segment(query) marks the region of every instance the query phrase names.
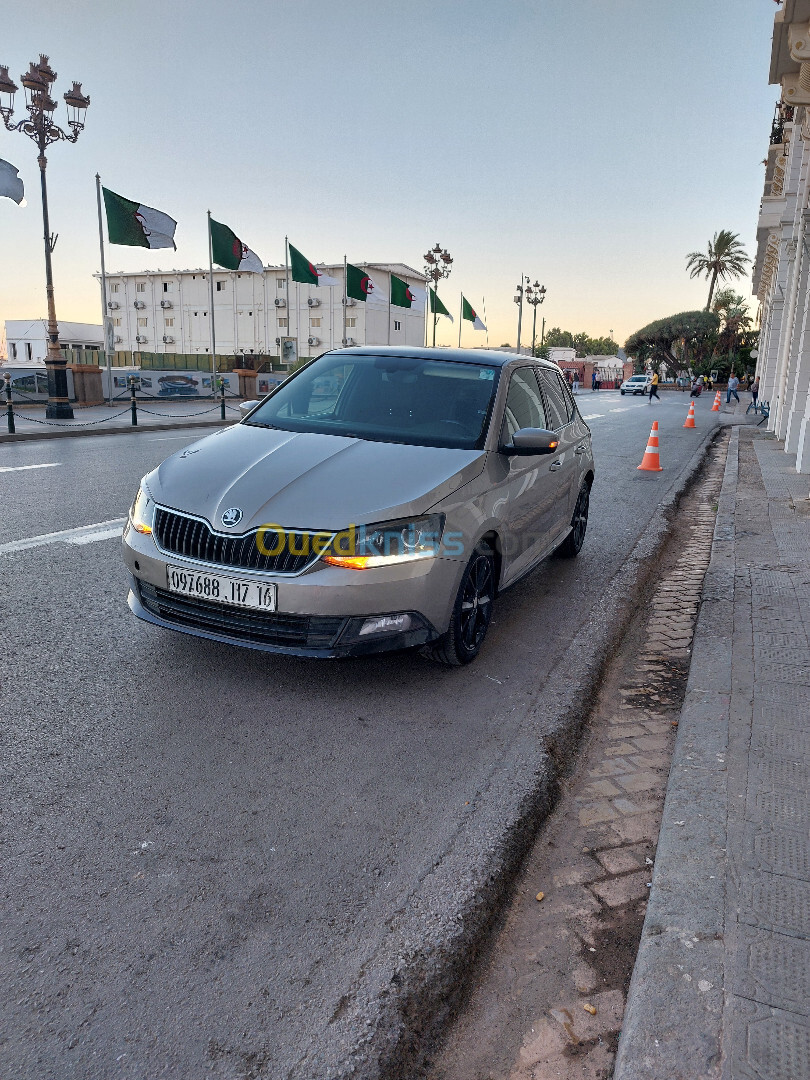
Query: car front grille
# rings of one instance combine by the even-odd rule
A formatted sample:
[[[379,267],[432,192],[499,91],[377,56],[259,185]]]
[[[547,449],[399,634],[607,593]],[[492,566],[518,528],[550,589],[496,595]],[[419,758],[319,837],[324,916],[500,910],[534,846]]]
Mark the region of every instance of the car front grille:
[[[217,565],[241,568],[276,574],[297,574],[318,557],[312,546],[313,533],[296,530],[287,531],[280,553],[270,555],[262,553],[257,543],[257,529],[243,535],[224,535],[213,532],[207,522],[158,507],[155,514],[154,535],[158,546],[162,551]],[[271,532],[266,535],[265,546],[272,551],[277,545],[277,534]]]
[[[146,609],[156,616],[177,625],[264,645],[295,648],[328,649],[334,644],[347,621],[345,617],[314,616],[286,613],[267,613],[193,598],[173,593],[139,580],[138,587],[141,601]]]

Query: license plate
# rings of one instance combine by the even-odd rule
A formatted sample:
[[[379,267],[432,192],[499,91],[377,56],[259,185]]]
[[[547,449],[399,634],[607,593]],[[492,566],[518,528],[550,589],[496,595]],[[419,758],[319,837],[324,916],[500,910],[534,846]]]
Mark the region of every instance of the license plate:
[[[174,566],[167,566],[167,584],[169,591],[204,600],[267,611],[275,611],[277,602],[277,584],[232,578],[228,576],[196,571]]]

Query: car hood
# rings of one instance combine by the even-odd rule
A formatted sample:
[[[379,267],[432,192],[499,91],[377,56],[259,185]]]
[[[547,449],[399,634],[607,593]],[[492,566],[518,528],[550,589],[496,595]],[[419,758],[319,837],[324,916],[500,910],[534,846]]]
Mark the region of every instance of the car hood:
[[[156,503],[206,519],[219,531],[223,512],[237,506],[243,515],[234,533],[241,533],[269,522],[291,528],[337,531],[353,524],[365,524],[421,514],[482,472],[486,451],[413,446],[310,433],[296,433],[239,424],[215,433],[168,458],[145,479],[149,491]]]

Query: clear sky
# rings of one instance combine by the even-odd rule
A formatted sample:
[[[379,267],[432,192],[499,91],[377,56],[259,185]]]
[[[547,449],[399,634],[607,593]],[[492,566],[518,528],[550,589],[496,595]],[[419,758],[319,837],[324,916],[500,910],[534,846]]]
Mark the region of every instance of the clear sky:
[[[619,341],[654,318],[704,305],[708,286],[684,273],[686,253],[704,247],[718,228],[738,232],[752,255],[770,123],[778,88],[766,85],[775,3],[771,0],[409,0],[359,4],[345,0],[143,0],[133,8],[100,0],[38,0],[4,21],[1,59],[15,80],[41,50],[51,56],[59,99],[75,77],[92,99],[79,143],[51,147],[48,167],[57,313],[64,320],[100,322],[95,173],[114,191],[166,211],[178,220],[177,252],[108,247],[109,270],[179,269],[207,264],[205,211],[231,226],[268,263],[282,263],[284,234],[313,261],[402,261],[421,269],[423,253],[439,241],[455,259],[452,275],[439,292],[455,314],[460,289],[476,307],[484,300],[491,344],[516,343],[514,288],[522,272],[546,285],[546,323],[597,336],[613,331]],[[0,198],[0,321],[45,314],[42,230],[35,146],[28,138],[0,130],[0,155],[18,167],[26,185],[27,207]],[[457,328],[440,318],[439,342],[456,343]],[[484,335],[469,329],[464,344],[484,344]]]

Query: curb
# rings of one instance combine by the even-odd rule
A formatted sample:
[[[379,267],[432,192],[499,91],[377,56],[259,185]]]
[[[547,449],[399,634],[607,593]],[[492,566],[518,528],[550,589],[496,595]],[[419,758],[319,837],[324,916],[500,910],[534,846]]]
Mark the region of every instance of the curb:
[[[309,1080],[315,1074],[337,1080],[401,1080],[402,1076],[417,1076],[432,1042],[439,1037],[461,995],[472,964],[486,945],[529,847],[556,799],[558,782],[567,770],[579,733],[591,710],[605,664],[633,617],[634,602],[656,574],[654,558],[668,538],[670,513],[698,475],[709,449],[724,427],[718,424],[706,433],[677,480],[675,489],[657,508],[641,537],[541,688],[546,704],[528,709],[523,726],[503,758],[493,766],[488,789],[490,796],[487,808],[470,807],[470,815],[449,841],[444,854],[419,883],[418,891],[403,897],[398,914],[391,918],[389,937],[364,964],[363,978],[344,999],[329,1028],[326,1049],[317,1060],[305,1054],[289,1080]],[[478,853],[471,864],[470,852]]]
[[[739,427],[732,428],[710,559],[703,586],[701,606],[693,641],[693,655],[667,788],[650,896],[639,949],[630,985],[613,1080],[657,1080],[664,1075],[672,1080],[720,1077],[724,994],[725,874],[728,803],[726,753],[728,747],[731,693],[734,574],[735,503],[738,476]]]
[[[0,435],[0,443],[12,443],[24,441],[43,440],[64,438],[87,437],[145,433],[152,431],[163,431],[181,428],[216,427],[226,426],[233,423],[237,423],[239,418],[228,418],[223,422],[220,418],[213,420],[166,423],[151,423],[140,425],[136,427],[121,425],[103,430],[67,429],[63,431],[47,432],[34,431]]]

